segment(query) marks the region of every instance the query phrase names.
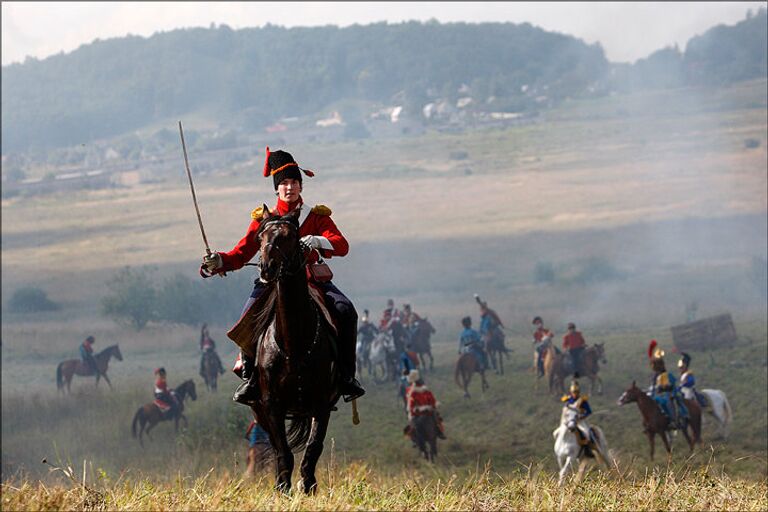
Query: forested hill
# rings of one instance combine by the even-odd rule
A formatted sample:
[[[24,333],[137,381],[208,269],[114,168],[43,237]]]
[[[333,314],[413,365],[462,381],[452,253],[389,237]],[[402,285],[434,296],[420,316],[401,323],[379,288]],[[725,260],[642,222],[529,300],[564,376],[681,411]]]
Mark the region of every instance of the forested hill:
[[[527,24],[409,22],[346,27],[284,28],[268,25],[263,28],[233,30],[226,26],[171,31],[146,38],[133,36],[90,43],[70,53],[2,67],[2,154],[23,149],[67,146],[116,135],[201,110],[246,130],[259,130],[282,117],[313,114],[340,100],[361,99],[389,105],[402,105],[406,116],[419,117],[425,104],[438,98],[454,102],[461,97],[471,97],[475,108],[512,112],[539,108],[563,98],[606,93],[618,83],[601,47],[569,36],[545,31]],[[765,75],[765,9],[734,27],[719,27],[697,39],[695,60],[688,60],[689,52],[673,62],[686,81],[709,76],[706,70],[715,69],[725,81]],[[633,67],[618,75],[628,88],[637,84]],[[685,70],[700,70],[698,76]],[[762,22],[762,32],[754,28]]]

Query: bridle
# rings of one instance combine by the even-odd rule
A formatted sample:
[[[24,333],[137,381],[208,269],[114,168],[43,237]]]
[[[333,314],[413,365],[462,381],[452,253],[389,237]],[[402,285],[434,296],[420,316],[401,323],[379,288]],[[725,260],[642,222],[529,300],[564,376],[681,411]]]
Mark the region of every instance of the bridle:
[[[280,247],[270,243],[265,245],[265,249],[270,250],[274,250],[280,255],[279,269],[275,277],[269,280],[261,278],[268,283],[286,277],[291,277],[302,271],[307,262],[306,254],[308,253],[309,247],[299,240],[299,250],[295,252],[288,258]],[[293,222],[279,218],[272,220],[268,220],[261,225],[257,235],[260,236],[269,227],[280,225],[284,225],[289,226],[298,237],[298,226]]]

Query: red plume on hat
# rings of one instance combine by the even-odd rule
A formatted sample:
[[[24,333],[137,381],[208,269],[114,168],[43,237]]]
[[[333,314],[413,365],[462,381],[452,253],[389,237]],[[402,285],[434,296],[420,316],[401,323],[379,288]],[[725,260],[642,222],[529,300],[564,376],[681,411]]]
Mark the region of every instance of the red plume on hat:
[[[652,341],[651,339],[648,349],[648,357],[652,359],[653,355],[654,350],[658,344],[656,340],[654,338]]]
[[[263,172],[264,177],[268,177],[270,174],[269,160],[270,152],[269,146],[266,146],[265,153],[265,162]]]

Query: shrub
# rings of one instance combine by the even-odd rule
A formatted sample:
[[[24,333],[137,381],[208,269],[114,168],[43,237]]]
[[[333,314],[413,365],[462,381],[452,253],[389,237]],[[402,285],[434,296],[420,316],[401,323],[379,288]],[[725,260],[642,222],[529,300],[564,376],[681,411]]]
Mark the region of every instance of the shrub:
[[[589,283],[610,281],[623,278],[624,274],[608,261],[601,258],[592,258],[587,260],[580,272],[576,276],[575,281],[579,283]]]
[[[103,313],[119,323],[129,325],[138,330],[143,329],[149,321],[157,320],[157,294],[150,277],[151,269],[135,270],[129,267],[125,267],[106,283],[111,294],[102,299]]]
[[[469,155],[467,151],[460,150],[458,151],[451,151],[448,157],[452,160],[463,160],[467,159]]]
[[[195,326],[200,324],[204,314],[205,299],[204,292],[197,283],[179,273],[164,281],[157,292],[157,307],[158,319],[164,321]]]
[[[8,307],[9,311],[25,313],[30,312],[37,312],[58,310],[60,306],[48,298],[46,292],[39,288],[30,286],[17,289],[13,294],[9,300]]]

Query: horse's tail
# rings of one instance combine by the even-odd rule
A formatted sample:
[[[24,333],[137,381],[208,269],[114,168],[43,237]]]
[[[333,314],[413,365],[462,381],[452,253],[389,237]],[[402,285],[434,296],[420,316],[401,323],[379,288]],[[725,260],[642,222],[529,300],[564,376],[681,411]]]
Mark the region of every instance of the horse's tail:
[[[312,418],[308,417],[301,417],[291,420],[287,433],[288,443],[291,450],[295,452],[305,447],[307,443],[310,434]]]
[[[131,428],[132,430],[132,434],[133,438],[137,438],[137,424],[141,418],[142,420],[143,418],[143,407],[140,407],[135,414],[133,419]]]
[[[455,373],[454,378],[455,376],[455,381],[458,387],[463,388],[463,387],[459,379],[459,377],[462,371],[462,362],[463,356],[461,356],[457,362],[456,364]]]
[[[57,390],[61,391],[62,390],[64,385],[62,368],[63,362],[61,362],[57,367],[56,374],[56,378]]]
[[[723,405],[724,415],[723,422],[726,426],[730,424],[733,418],[732,410],[728,400],[724,392],[721,392],[722,397],[723,401]]]

